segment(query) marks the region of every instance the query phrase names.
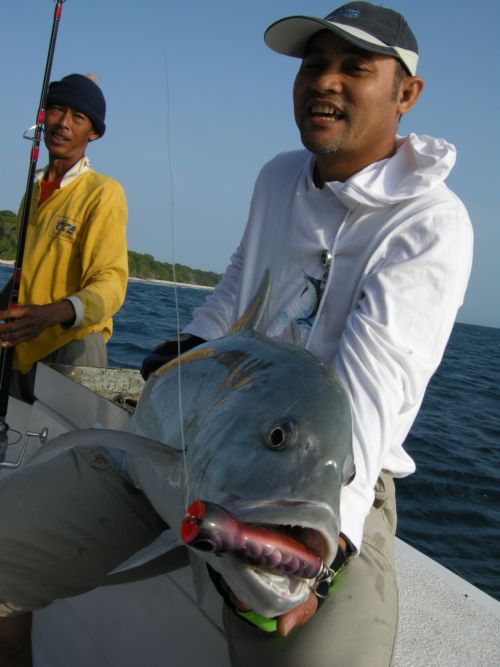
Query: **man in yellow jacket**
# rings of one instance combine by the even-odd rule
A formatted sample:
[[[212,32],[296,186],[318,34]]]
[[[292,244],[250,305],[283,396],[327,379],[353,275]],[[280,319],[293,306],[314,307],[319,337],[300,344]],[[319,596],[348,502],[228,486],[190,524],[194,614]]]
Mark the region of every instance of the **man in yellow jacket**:
[[[0,320],[12,320],[0,325],[1,346],[16,346],[10,393],[32,403],[36,362],[40,360],[75,365],[107,367],[106,342],[112,334],[112,315],[123,305],[128,274],[126,235],[127,204],[121,184],[111,178],[97,173],[91,168],[86,153],[87,144],[105,133],[105,100],[100,88],[89,78],[80,74],[72,74],[50,84],[48,92],[44,139],[49,155],[48,166],[37,173],[26,239],[18,308],[9,308],[12,281],[8,283],[0,295]]]

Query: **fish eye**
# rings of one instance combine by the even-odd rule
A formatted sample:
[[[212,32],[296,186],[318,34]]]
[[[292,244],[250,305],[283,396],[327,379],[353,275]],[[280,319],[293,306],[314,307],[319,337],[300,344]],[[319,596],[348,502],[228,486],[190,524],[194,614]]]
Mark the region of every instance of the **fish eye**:
[[[284,421],[275,423],[271,426],[266,435],[265,438],[266,445],[271,449],[276,450],[280,450],[292,444],[296,438],[296,430],[294,425],[291,421],[284,420]]]

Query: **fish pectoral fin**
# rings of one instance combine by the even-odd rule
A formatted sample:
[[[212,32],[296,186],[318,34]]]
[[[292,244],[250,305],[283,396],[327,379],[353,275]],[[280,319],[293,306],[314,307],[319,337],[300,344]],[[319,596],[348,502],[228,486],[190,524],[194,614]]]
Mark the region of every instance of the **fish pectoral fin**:
[[[188,548],[180,544],[173,531],[169,529],[162,533],[151,543],[131,556],[131,557],[107,574],[105,585],[120,584],[127,583],[168,573],[179,569],[188,566],[190,562]]]
[[[168,529],[160,534],[154,541],[134,554],[128,559],[111,571],[108,576],[133,568],[138,567],[151,560],[171,550],[180,544],[176,536],[172,530]]]
[[[169,457],[174,461],[180,457],[180,453],[176,450],[169,446],[145,437],[126,431],[103,429],[82,429],[67,432],[54,438],[40,448],[30,459],[26,465],[30,466],[45,463],[57,455],[77,447],[88,448],[102,447],[121,450],[140,457],[145,457],[165,465]]]

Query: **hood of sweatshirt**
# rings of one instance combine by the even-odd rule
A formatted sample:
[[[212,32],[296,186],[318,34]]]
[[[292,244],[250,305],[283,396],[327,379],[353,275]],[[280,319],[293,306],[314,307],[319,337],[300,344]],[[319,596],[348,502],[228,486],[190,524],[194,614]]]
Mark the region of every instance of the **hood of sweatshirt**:
[[[397,150],[393,156],[370,165],[344,182],[332,182],[326,184],[349,210],[360,204],[372,207],[383,207],[422,195],[441,185],[448,176],[456,161],[456,151],[454,146],[443,139],[422,135],[420,136],[412,133],[405,137],[397,137]]]

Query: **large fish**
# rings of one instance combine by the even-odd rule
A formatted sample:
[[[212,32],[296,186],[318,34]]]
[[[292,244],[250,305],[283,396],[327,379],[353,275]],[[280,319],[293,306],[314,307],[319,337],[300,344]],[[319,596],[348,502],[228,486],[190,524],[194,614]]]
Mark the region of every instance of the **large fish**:
[[[315,551],[326,564],[331,563],[337,551],[339,530],[339,498],[341,489],[354,475],[349,401],[342,383],[331,366],[296,345],[271,339],[257,332],[266,309],[269,296],[269,280],[266,276],[250,308],[226,336],[199,346],[156,371],[146,384],[135,414],[135,435],[106,431],[92,431],[67,434],[52,442],[50,449],[86,444],[121,448],[128,452],[127,472],[142,489],[175,535],[179,536],[188,501],[197,498],[223,507],[244,522],[286,532]],[[281,614],[305,600],[309,594],[311,581],[269,572],[248,564],[229,552],[221,557],[208,552],[201,555],[226,581],[237,596],[258,612],[269,617]]]

